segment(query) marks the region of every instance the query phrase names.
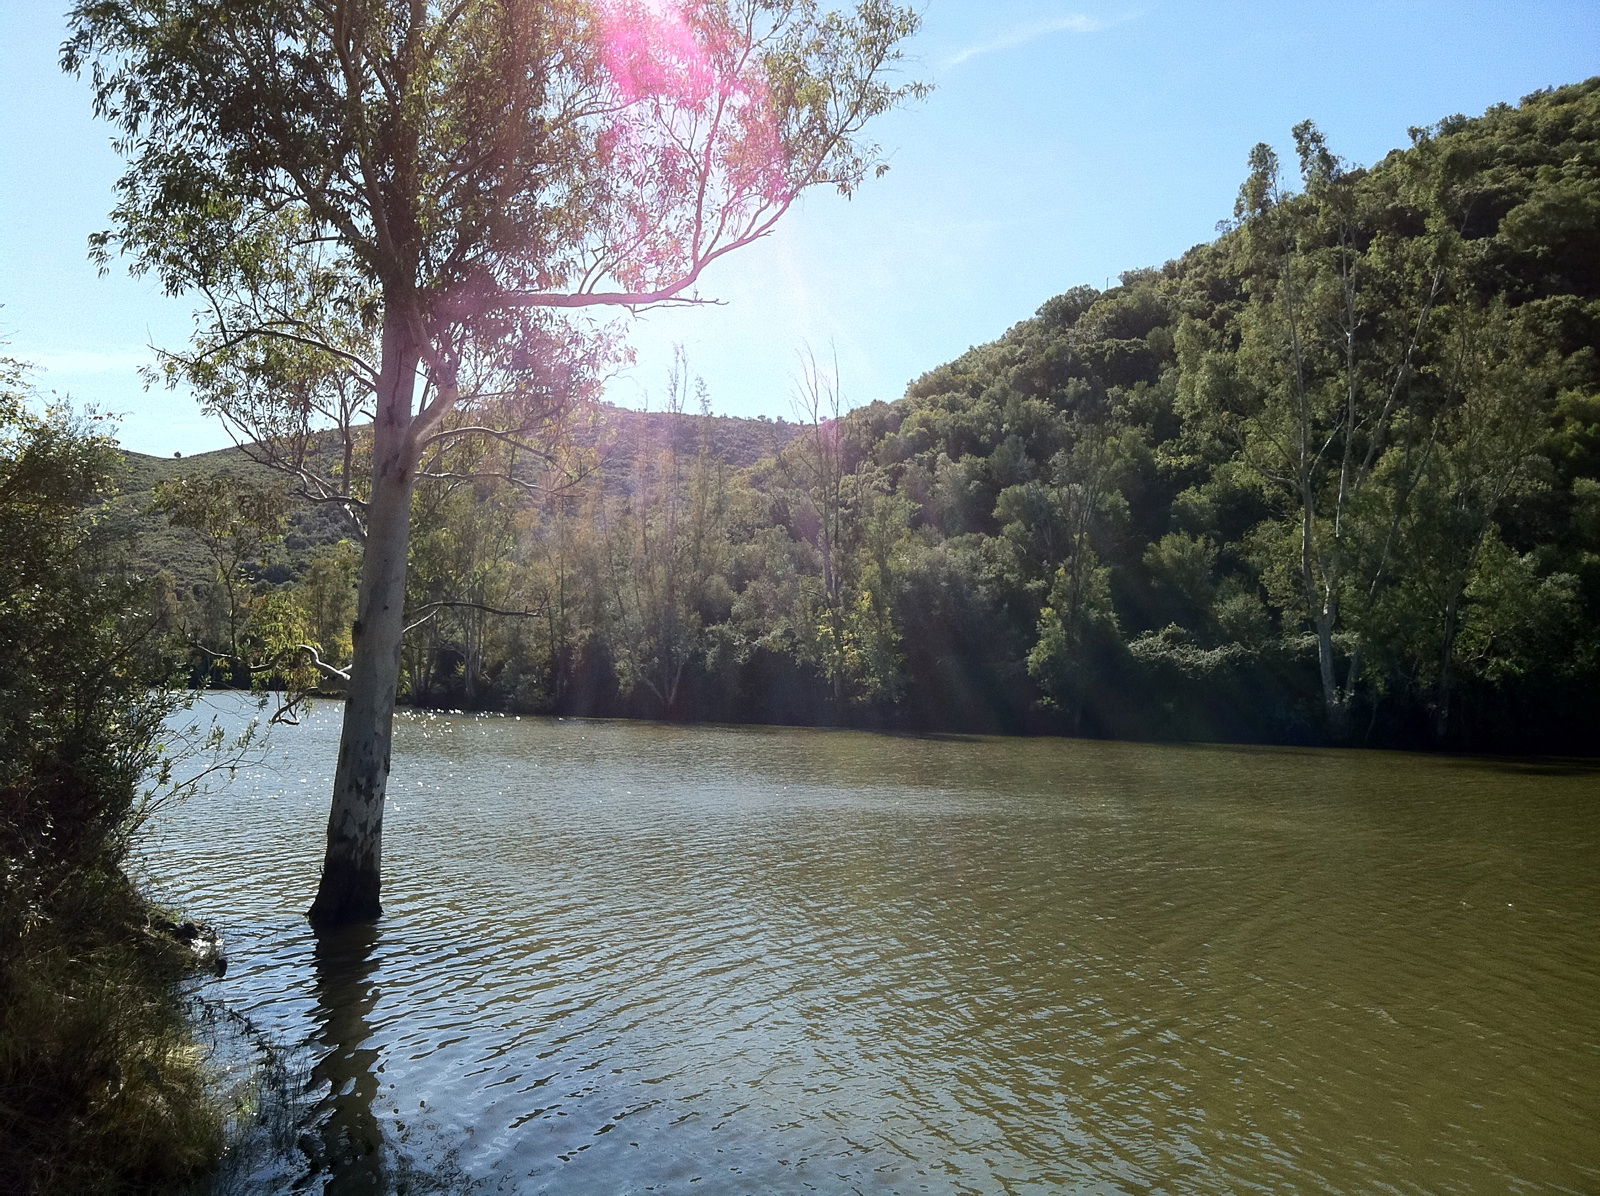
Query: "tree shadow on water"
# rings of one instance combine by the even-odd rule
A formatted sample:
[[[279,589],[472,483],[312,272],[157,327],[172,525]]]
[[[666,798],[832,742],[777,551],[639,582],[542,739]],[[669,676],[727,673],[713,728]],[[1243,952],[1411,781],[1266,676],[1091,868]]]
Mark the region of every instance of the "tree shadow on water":
[[[379,1105],[383,1039],[373,1030],[372,1015],[382,989],[377,977],[382,931],[373,924],[317,932],[313,954],[314,1029],[309,1046],[316,1054],[303,1088],[313,1101],[301,1118],[298,1149],[305,1166],[293,1189],[298,1192],[320,1192],[327,1196],[374,1196],[393,1193],[420,1196],[470,1191],[474,1182],[460,1170],[456,1149],[443,1143],[436,1126],[416,1126],[421,1132],[409,1147],[385,1133]],[[425,1147],[419,1157],[409,1157],[420,1143]]]
[[[301,1146],[309,1161],[309,1172],[299,1190],[315,1189],[318,1180],[327,1196],[361,1196],[394,1191],[382,1129],[374,1108],[379,1089],[378,1068],[380,1053],[369,1022],[380,990],[374,982],[381,931],[374,925],[361,925],[318,933],[314,951],[315,1018],[322,1054],[309,1076],[312,1089],[327,1088],[309,1118]]]
[[[1483,756],[1464,755],[1441,757],[1449,766],[1466,767],[1481,771],[1540,777],[1585,777],[1600,776],[1600,757],[1542,756]]]

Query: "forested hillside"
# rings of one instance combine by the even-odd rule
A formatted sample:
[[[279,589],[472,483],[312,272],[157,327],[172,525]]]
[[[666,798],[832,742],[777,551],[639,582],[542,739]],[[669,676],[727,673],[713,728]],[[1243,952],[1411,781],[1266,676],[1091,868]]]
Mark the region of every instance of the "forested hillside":
[[[163,458],[122,450],[113,510],[135,543],[143,566],[168,573],[174,585],[185,590],[211,585],[216,567],[214,554],[194,527],[175,525],[168,509],[187,486],[225,479],[220,489],[236,497],[268,495],[266,505],[280,533],[241,563],[252,582],[280,584],[302,578],[314,556],[352,534],[352,525],[329,506],[304,501],[289,478],[262,462],[264,455],[252,449],[232,447],[184,457]],[[640,454],[652,452],[670,432],[681,452],[696,451],[703,437],[716,460],[738,470],[776,453],[799,433],[798,425],[786,421],[600,407],[581,447],[592,455],[592,466],[611,492],[626,493],[635,478]],[[330,430],[319,455],[335,454],[338,437]]]
[[[1263,145],[1244,164],[1239,202],[1222,236],[1159,268],[1129,271],[1112,289],[1073,288],[1000,337],[916,379],[903,399],[837,415],[837,380],[817,369],[802,381],[809,418],[782,452],[743,470],[707,436],[646,436],[626,454],[628,485],[573,485],[533,500],[484,480],[441,484],[419,497],[405,675],[415,701],[580,713],[1158,737],[1587,751],[1600,739],[1600,79],[1413,131],[1413,145],[1367,170],[1344,164],[1311,123],[1294,129],[1298,161],[1283,164]],[[258,569],[236,569],[232,636],[258,606],[332,659],[347,648],[351,554],[328,544],[284,587]],[[195,639],[219,635],[214,588],[209,625],[191,594],[173,612]]]

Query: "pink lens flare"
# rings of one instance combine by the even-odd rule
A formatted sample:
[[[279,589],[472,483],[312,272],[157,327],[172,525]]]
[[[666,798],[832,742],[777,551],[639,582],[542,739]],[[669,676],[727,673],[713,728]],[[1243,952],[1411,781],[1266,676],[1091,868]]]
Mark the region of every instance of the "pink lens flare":
[[[692,2],[680,5],[667,0],[608,0],[599,7],[603,63],[622,97],[630,104],[646,99],[659,99],[698,109],[708,104],[717,81],[702,4]]]
[[[750,54],[747,32],[731,25],[721,6],[709,0],[603,0],[595,7],[601,63],[622,105],[596,146],[612,177],[626,181],[618,229],[632,247],[620,274],[629,285],[643,286],[706,250],[706,202],[714,203],[724,229],[756,212],[788,203],[795,190],[779,117],[759,55]]]

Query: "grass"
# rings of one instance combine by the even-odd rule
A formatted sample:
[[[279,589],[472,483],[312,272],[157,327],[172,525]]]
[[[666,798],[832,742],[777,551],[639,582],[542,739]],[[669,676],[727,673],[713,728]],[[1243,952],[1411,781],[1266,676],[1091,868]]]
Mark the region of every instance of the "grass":
[[[0,978],[0,1174],[21,1193],[158,1192],[188,1185],[208,1172],[222,1153],[228,1112],[214,1092],[203,1051],[194,1042],[177,987],[194,963],[188,947],[150,929],[151,908],[120,873],[82,879],[70,900],[54,904],[53,916],[25,925],[6,953]]]

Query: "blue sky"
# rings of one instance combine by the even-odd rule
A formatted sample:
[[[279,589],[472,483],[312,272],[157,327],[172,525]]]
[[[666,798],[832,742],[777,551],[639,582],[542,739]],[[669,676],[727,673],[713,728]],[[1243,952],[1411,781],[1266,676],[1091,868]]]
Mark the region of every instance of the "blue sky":
[[[614,383],[608,397],[631,406],[660,399],[674,343],[682,343],[720,414],[789,416],[799,351],[837,352],[847,403],[898,398],[909,380],[1030,315],[1044,300],[1082,282],[1101,286],[1125,269],[1158,264],[1213,236],[1217,221],[1229,215],[1250,146],[1265,139],[1286,149],[1291,125],[1310,116],[1342,156],[1366,165],[1407,141],[1406,128],[1600,73],[1600,1],[1267,3],[1263,0],[1151,0],[1112,4],[1022,0],[928,0],[909,72],[937,85],[931,99],[886,117],[874,130],[893,168],[849,202],[818,192],[772,238],[708,274],[705,290],[724,306],[652,313],[629,323],[638,363]],[[105,225],[119,168],[107,128],[91,120],[87,85],[56,70],[65,4],[3,0],[0,22],[0,327],[9,354],[36,362],[40,387],[122,414],[122,440],[131,448],[163,455],[219,447],[227,438],[186,396],[143,392],[136,373],[153,344],[182,344],[190,308],[118,269],[102,279],[85,257],[85,237]]]

